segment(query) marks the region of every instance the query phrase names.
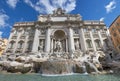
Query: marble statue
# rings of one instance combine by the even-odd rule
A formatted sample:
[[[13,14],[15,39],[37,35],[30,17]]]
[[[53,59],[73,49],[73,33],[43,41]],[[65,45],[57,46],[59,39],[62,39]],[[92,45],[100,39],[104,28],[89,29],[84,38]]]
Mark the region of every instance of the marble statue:
[[[43,51],[44,47],[43,49],[44,45],[43,40],[40,42],[40,46],[38,47],[38,51]]]
[[[59,39],[56,43],[56,49],[55,47],[56,51],[57,52],[61,52],[62,50],[62,45],[60,40]]]
[[[76,50],[79,50],[79,42],[77,41],[76,40],[75,45]]]

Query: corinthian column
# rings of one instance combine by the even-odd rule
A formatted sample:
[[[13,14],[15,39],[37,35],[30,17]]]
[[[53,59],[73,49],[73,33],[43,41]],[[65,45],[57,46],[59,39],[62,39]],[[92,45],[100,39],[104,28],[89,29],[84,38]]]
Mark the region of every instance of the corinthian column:
[[[6,48],[4,52],[8,52],[7,51],[10,45],[10,41],[11,41],[13,35],[13,31],[11,31],[8,41]]]
[[[92,32],[90,30],[90,35],[93,47],[94,51],[96,51],[95,41],[94,43],[94,41]]]
[[[71,54],[75,51],[74,43],[73,32],[72,28],[69,27],[69,50]]]
[[[86,45],[87,46],[86,44],[84,32],[82,27],[81,29],[80,27],[79,32],[79,39],[81,47],[81,50],[85,52],[87,49]]]
[[[49,53],[50,51],[50,41],[51,43],[50,38],[50,32],[51,34],[50,28],[48,28],[46,33],[45,44],[45,52]]]
[[[34,38],[32,50],[32,52],[38,52],[39,40],[39,32],[38,28],[36,28]]]
[[[22,33],[21,34],[18,30],[17,32],[19,32],[17,35],[17,39],[15,45],[15,49],[14,47],[13,53],[15,53],[16,49],[17,51],[18,45],[19,40],[20,42],[20,37]]]
[[[103,50],[105,50],[104,44],[100,31],[98,31],[99,38],[102,46]]]

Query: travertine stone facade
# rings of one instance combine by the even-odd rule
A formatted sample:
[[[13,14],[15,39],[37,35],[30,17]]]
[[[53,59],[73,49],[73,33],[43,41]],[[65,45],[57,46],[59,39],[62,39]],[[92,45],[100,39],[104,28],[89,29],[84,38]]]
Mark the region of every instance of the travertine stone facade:
[[[8,53],[24,53],[33,52],[31,53],[43,52],[49,54],[47,53],[62,52],[66,52],[70,54],[71,54],[77,50],[79,50],[83,52],[90,51],[97,51],[101,50],[106,51],[108,48],[109,50],[109,43],[107,33],[107,29],[103,21],[97,21],[89,20],[91,21],[86,20],[82,20],[82,19],[81,15],[77,14],[66,14],[65,11],[60,8],[59,8],[52,13],[54,14],[45,15],[41,15],[39,16],[37,21],[31,22],[21,22],[15,23],[13,27],[9,38],[9,42],[5,52]]]

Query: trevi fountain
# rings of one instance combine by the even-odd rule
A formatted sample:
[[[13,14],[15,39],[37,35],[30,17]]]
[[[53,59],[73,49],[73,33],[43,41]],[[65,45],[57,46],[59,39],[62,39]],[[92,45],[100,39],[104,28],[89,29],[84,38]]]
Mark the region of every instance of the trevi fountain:
[[[68,81],[100,81],[108,81],[108,79],[105,80],[101,77],[108,78],[112,77],[110,81],[118,81],[120,78],[116,79],[113,75],[108,75],[110,74],[119,73],[120,71],[120,61],[119,63],[120,58],[119,54],[116,52],[112,45],[108,31],[103,21],[96,21],[92,20],[90,21],[86,20],[82,20],[82,18],[80,14],[68,14],[64,12],[66,11],[59,8],[58,9],[53,11],[53,14],[43,15],[38,16],[38,21],[32,22],[21,22],[15,23],[11,31],[8,44],[6,49],[3,55],[1,56],[0,61],[0,69],[2,73],[6,73],[4,75],[0,74],[0,80],[2,77],[3,81],[13,81],[13,79],[16,81],[26,81],[23,79],[29,79],[29,81]],[[5,75],[7,75],[8,80],[4,80]],[[53,76],[51,77],[43,77],[41,76]],[[16,78],[15,77],[11,78],[10,77],[14,76],[15,74]],[[66,75],[66,77],[62,76]],[[36,73],[38,74],[33,74]],[[24,74],[26,75],[21,75]]]

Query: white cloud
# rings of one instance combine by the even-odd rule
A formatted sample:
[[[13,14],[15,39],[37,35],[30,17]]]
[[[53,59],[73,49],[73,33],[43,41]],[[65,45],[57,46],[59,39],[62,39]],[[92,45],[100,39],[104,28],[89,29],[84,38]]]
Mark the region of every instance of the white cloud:
[[[101,16],[100,21],[104,21],[104,19],[106,18],[102,17]]]
[[[40,13],[44,12],[43,11],[37,4],[33,4],[31,0],[25,0],[24,2],[27,4]]]
[[[60,8],[59,7],[65,10],[67,11],[65,12],[70,12],[75,9],[76,5],[76,0],[40,0],[33,4],[32,0],[25,0],[26,5],[27,4],[40,13],[52,13],[54,9],[55,11],[56,8]]]
[[[112,1],[107,5],[105,6],[107,14],[108,13],[112,12],[112,10],[116,8],[116,2],[114,0]]]
[[[15,8],[17,4],[19,1],[20,0],[8,0],[6,1],[8,5],[12,8]]]
[[[0,27],[4,27],[8,26],[7,20],[9,19],[9,16],[7,15],[3,12],[2,13],[3,9],[2,11],[0,9]]]
[[[0,32],[0,38],[2,38],[2,36],[3,32],[1,30]]]

